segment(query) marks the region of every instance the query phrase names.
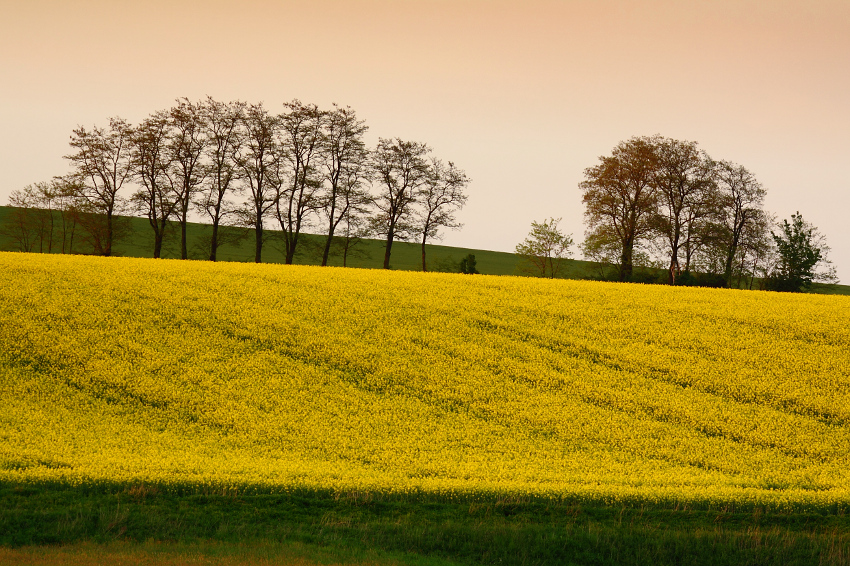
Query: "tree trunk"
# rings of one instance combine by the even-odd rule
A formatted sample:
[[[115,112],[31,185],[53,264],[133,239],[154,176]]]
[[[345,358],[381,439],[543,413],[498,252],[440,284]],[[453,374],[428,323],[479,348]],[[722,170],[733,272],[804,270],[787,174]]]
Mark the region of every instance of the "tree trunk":
[[[185,214],[181,219],[181,259],[188,259],[187,244],[187,220]]]
[[[421,251],[422,271],[427,273],[426,254],[426,237],[423,233],[423,237],[421,245]]]
[[[620,282],[626,282],[631,281],[633,269],[632,260],[634,243],[632,239],[628,239],[624,244],[621,258],[620,273]]]
[[[321,266],[327,266],[327,262],[329,257],[329,253],[333,238],[335,230],[334,218],[336,209],[335,200],[331,206],[328,235],[324,247]]]
[[[293,265],[296,243],[294,239],[287,247],[286,255],[285,260],[286,265]]]
[[[215,262],[217,259],[218,235],[219,227],[219,221],[218,214],[216,214],[213,220],[212,231],[212,235],[209,260]]]
[[[732,284],[732,267],[737,250],[739,235],[739,231],[737,225],[733,231],[733,233],[724,268],[724,279],[726,282],[727,287],[731,288]],[[740,225],[743,226],[743,221]]]
[[[110,207],[106,212],[107,220],[107,234],[106,243],[104,251],[104,256],[108,257],[112,255],[112,247],[114,235],[113,220],[113,211]]]
[[[154,255],[154,259],[160,259],[161,255],[163,240],[163,232],[155,232]]]
[[[386,244],[384,261],[383,264],[383,269],[389,269],[390,267],[391,248],[392,248],[394,234],[391,229],[388,235]]]
[[[680,267],[678,255],[679,245],[679,240],[678,227],[674,235],[671,247],[671,259],[668,277],[668,285],[675,285],[676,280],[680,272]]]
[[[680,272],[679,265],[678,254],[675,248],[672,254],[668,277],[668,285],[675,285],[677,277]]]
[[[259,214],[255,223],[255,263],[261,263],[263,228],[262,223]]]
[[[324,247],[322,259],[321,266],[327,266],[328,258],[333,236],[332,231],[328,236]]]

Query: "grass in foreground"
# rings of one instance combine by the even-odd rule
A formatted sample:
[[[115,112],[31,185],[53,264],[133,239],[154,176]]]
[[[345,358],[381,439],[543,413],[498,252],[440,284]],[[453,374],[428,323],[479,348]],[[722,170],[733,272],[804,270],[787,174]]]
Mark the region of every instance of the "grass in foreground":
[[[601,506],[502,500],[482,503],[445,503],[398,498],[386,499],[314,494],[298,496],[174,496],[134,486],[95,490],[53,486],[32,487],[4,485],[0,489],[3,505],[0,519],[0,565],[4,556],[33,556],[68,564],[148,563],[253,564],[399,564],[415,566],[445,566],[463,564],[616,565],[622,564],[775,565],[846,564],[850,554],[850,524],[846,516],[775,512],[759,509],[743,512],[650,506]]]
[[[101,544],[86,542],[61,546],[35,546],[16,548],[0,548],[0,566],[190,566],[268,566],[275,565],[298,566],[394,566],[402,563],[388,558],[359,560],[347,557],[343,562],[336,560],[328,553],[304,545],[272,543],[265,541],[257,541],[252,544],[227,544],[210,541],[190,543],[167,543],[155,542],[133,543],[120,541]]]

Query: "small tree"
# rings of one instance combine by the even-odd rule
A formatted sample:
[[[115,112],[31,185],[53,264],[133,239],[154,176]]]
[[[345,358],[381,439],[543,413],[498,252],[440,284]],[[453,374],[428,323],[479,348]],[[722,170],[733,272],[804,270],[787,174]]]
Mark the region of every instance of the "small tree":
[[[459,269],[460,273],[467,274],[478,274],[479,272],[476,267],[477,262],[474,254],[469,254],[460,261]]]
[[[551,218],[541,223],[532,222],[532,229],[527,238],[521,243],[516,246],[516,254],[521,257],[520,271],[541,277],[556,278],[563,270],[565,261],[572,253],[568,250],[573,243],[571,235],[565,234],[559,230],[558,225],[562,218]]]
[[[806,291],[814,281],[835,282],[835,272],[826,257],[829,250],[822,235],[798,213],[792,214],[791,221],[783,220],[780,226],[781,233],[770,232],[777,248],[778,262],[766,282],[766,288],[770,290],[792,292]],[[827,268],[820,272],[815,270],[819,264]]]
[[[600,226],[586,234],[585,239],[579,246],[585,259],[593,264],[589,278],[607,281],[615,281],[619,280],[621,252],[617,236],[603,226]]]

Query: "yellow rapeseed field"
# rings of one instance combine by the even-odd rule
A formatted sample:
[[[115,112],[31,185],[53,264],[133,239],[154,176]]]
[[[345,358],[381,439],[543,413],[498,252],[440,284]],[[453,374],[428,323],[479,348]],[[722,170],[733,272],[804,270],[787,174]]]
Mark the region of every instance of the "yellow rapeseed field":
[[[624,501],[763,504],[815,508],[850,504],[850,298],[497,277],[287,266],[1,253],[0,258],[0,480],[19,482],[58,481],[74,484],[109,482],[266,492],[312,489],[434,494],[447,497],[542,497]]]

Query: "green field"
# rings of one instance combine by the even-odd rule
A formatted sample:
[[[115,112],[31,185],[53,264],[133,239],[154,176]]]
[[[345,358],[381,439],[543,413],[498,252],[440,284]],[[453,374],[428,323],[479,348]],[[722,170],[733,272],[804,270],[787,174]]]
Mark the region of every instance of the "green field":
[[[442,260],[457,263],[469,253],[475,254],[479,271],[484,274],[505,275],[515,274],[518,258],[511,253],[453,247],[429,244],[426,248],[429,265],[436,267]],[[153,235],[147,219],[134,217],[130,219],[132,229],[131,235],[116,244],[115,255],[133,257],[152,257]],[[239,243],[225,245],[218,250],[219,261],[254,262],[254,231],[225,229],[243,235]],[[394,270],[421,270],[421,248],[417,243],[394,242],[391,266]],[[384,242],[380,240],[365,240],[355,256],[348,259],[348,267],[375,268],[382,267],[384,252]],[[211,232],[211,227],[205,224],[190,223],[188,227],[189,255],[191,259],[207,259],[210,251],[202,244]],[[321,257],[318,248],[324,244],[324,237],[304,233],[300,252],[296,257],[296,264],[319,264]],[[267,263],[284,263],[283,242],[278,239],[279,232],[269,230],[270,239],[264,244],[263,261]],[[173,229],[166,239],[163,252],[163,258],[180,257],[179,225],[173,224]],[[585,262],[577,261],[569,273],[577,277],[584,275]],[[14,243],[0,235],[0,250],[14,251]],[[4,222],[10,211],[9,207],[0,207],[0,225]],[[342,257],[332,256],[329,263],[335,266],[342,266]],[[74,250],[80,253],[90,253],[82,244]]]

